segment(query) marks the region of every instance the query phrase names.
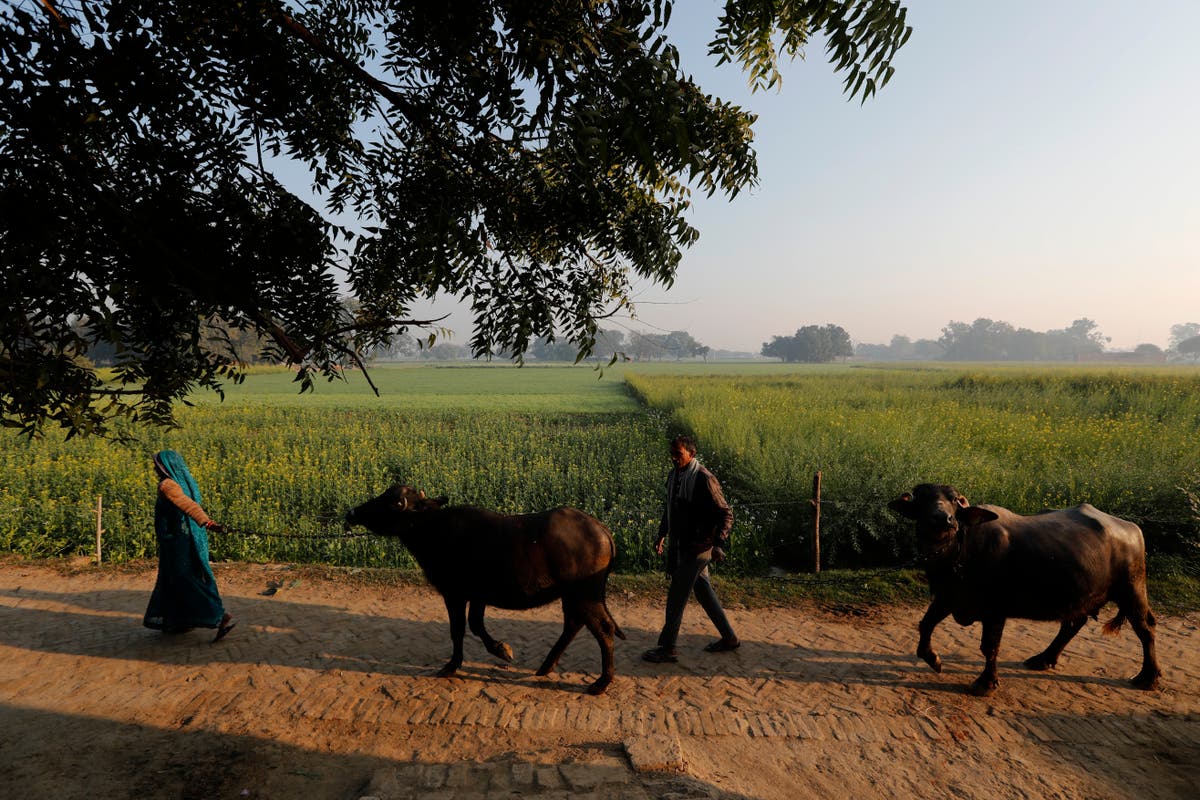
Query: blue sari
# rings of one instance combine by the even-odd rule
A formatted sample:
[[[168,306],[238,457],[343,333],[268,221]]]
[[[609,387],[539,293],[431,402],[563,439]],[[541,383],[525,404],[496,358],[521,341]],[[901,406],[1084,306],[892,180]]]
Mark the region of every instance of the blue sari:
[[[195,627],[218,628],[225,612],[209,562],[208,540],[206,529],[159,493],[155,507],[155,528],[158,546],[159,564],[156,582],[144,618],[144,626],[176,633]],[[170,478],[180,485],[186,495],[200,505],[200,492],[182,457],[174,451],[165,450],[155,455],[155,461]]]

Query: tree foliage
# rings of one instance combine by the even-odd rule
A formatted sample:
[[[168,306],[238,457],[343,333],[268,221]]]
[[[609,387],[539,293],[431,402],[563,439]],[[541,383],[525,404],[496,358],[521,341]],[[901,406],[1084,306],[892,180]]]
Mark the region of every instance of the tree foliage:
[[[686,331],[673,331],[666,334],[658,334],[647,332],[634,331],[629,334],[624,348],[628,356],[636,360],[657,360],[667,359],[680,360],[686,358],[702,357],[706,360],[711,348],[702,344]]]
[[[793,336],[774,336],[771,342],[762,345],[761,355],[779,358],[786,362],[826,363],[840,357],[844,358],[853,355],[854,351],[850,336],[840,325],[828,324],[824,326],[810,325],[799,328]]]
[[[855,355],[864,358],[874,360],[917,360],[924,361],[940,359],[944,354],[944,348],[938,341],[930,339],[919,339],[915,341],[906,336],[897,334],[893,336],[889,345],[861,343],[855,346]]]
[[[1036,360],[1069,361],[1101,353],[1108,340],[1098,329],[1097,323],[1087,318],[1076,319],[1068,328],[1039,332],[1024,328],[1017,328],[1006,322],[980,318],[970,324],[952,321],[943,328],[939,342],[944,349],[944,359],[951,360],[991,361],[1032,361]]]
[[[169,425],[173,403],[198,387],[216,390],[240,375],[236,360],[203,336],[204,321],[218,317],[269,342],[272,356],[297,366],[301,388],[378,348],[396,333],[434,323],[412,315],[416,301],[442,294],[467,300],[476,316],[473,352],[523,352],[531,340],[558,330],[586,352],[602,318],[627,304],[633,276],[670,285],[682,253],[699,235],[685,220],[691,190],[732,196],[757,181],[750,113],[705,92],[683,70],[668,34],[672,0],[497,0],[400,2],[252,0],[220,4],[156,0],[44,0],[0,7],[0,420],[33,434],[50,421],[73,432],[101,432],[116,415]],[[727,0],[709,52],[743,66],[759,88],[778,83],[777,59],[797,56],[812,36],[823,34],[832,66],[845,75],[847,94],[867,98],[892,75],[891,58],[908,37],[904,8],[891,0]],[[114,350],[113,378],[106,382],[81,357],[101,342]],[[289,184],[292,169],[302,169],[311,194]]]
[[[1179,342],[1174,349],[1181,355],[1189,356],[1194,360],[1200,360],[1200,334]]]
[[[1168,344],[1169,349],[1174,350],[1178,352],[1179,345],[1185,341],[1200,336],[1200,323],[1189,322],[1172,325],[1170,329],[1170,334]]]

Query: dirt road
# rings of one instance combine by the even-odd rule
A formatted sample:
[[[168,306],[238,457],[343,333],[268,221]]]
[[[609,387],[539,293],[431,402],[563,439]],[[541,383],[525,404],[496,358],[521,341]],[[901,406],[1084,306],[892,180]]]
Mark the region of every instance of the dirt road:
[[[501,665],[468,636],[465,669],[453,680],[432,676],[449,654],[448,628],[440,599],[424,587],[372,585],[274,566],[217,564],[215,570],[227,604],[241,622],[227,640],[212,646],[206,631],[168,637],[141,627],[140,619],[154,579],[153,569],[65,569],[36,564],[0,563],[0,794],[14,798],[300,798],[307,800],[540,797],[908,798],[913,797],[1195,798],[1200,782],[1200,617],[1159,617],[1158,636],[1166,688],[1153,694],[1133,690],[1125,681],[1139,669],[1140,648],[1130,630],[1108,638],[1092,623],[1073,641],[1055,673],[1028,673],[1018,663],[1046,646],[1056,626],[1012,621],[1004,634],[999,693],[981,700],[963,692],[979,670],[978,629],[946,623],[934,636],[947,668],[937,676],[913,656],[919,608],[898,608],[864,617],[824,615],[812,609],[730,609],[745,646],[731,654],[703,653],[712,631],[694,604],[684,621],[680,665],[654,666],[638,660],[661,624],[660,604],[615,593],[609,604],[630,639],[617,645],[617,681],[600,699],[582,693],[598,669],[598,650],[586,632],[569,648],[556,675],[538,679],[532,673],[560,631],[556,607],[531,613],[489,612],[492,633],[515,647],[515,663]]]

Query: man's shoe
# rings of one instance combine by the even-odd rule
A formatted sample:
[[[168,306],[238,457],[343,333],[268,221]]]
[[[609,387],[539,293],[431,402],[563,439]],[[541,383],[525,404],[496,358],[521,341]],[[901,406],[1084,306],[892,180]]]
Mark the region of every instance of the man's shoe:
[[[659,647],[645,651],[642,656],[643,660],[652,663],[677,663],[678,659],[674,651]]]
[[[727,652],[735,650],[740,647],[740,640],[736,638],[730,639],[720,639],[705,646],[703,650],[713,653]]]

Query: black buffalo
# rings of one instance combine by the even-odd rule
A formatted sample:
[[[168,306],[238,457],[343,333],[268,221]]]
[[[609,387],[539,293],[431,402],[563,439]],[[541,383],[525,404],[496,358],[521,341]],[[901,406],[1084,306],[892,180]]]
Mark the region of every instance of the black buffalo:
[[[463,637],[468,624],[490,653],[507,662],[514,659],[511,646],[490,636],[484,626],[484,608],[529,609],[561,599],[564,619],[563,630],[536,673],[543,676],[552,671],[567,646],[583,626],[599,641],[602,658],[601,675],[589,688],[590,694],[602,694],[614,677],[613,637],[626,638],[606,606],[606,583],[615,559],[615,545],[610,531],[602,522],[577,509],[564,507],[533,514],[508,515],[469,506],[445,506],[446,498],[429,498],[411,487],[398,485],[347,513],[347,525],[363,525],[378,535],[399,537],[420,565],[427,579],[442,595],[448,612],[453,646],[452,658],[437,673],[442,677],[453,675],[463,662]]]
[[[923,484],[888,504],[890,509],[916,522],[916,535],[933,599],[919,626],[918,655],[940,673],[941,660],[930,644],[932,630],[950,614],[963,626],[982,621],[981,650],[987,662],[970,689],[977,695],[989,695],[997,686],[997,657],[1006,618],[1060,621],[1060,632],[1043,652],[1023,662],[1029,669],[1046,670],[1055,667],[1060,653],[1090,617],[1094,619],[1109,600],[1118,606],[1118,614],[1104,626],[1105,633],[1115,633],[1127,618],[1143,646],[1143,665],[1131,683],[1141,689],[1157,688],[1161,674],[1155,654],[1155,620],[1147,599],[1145,543],[1139,526],[1086,505],[1023,516],[993,505],[973,506],[951,486]]]

